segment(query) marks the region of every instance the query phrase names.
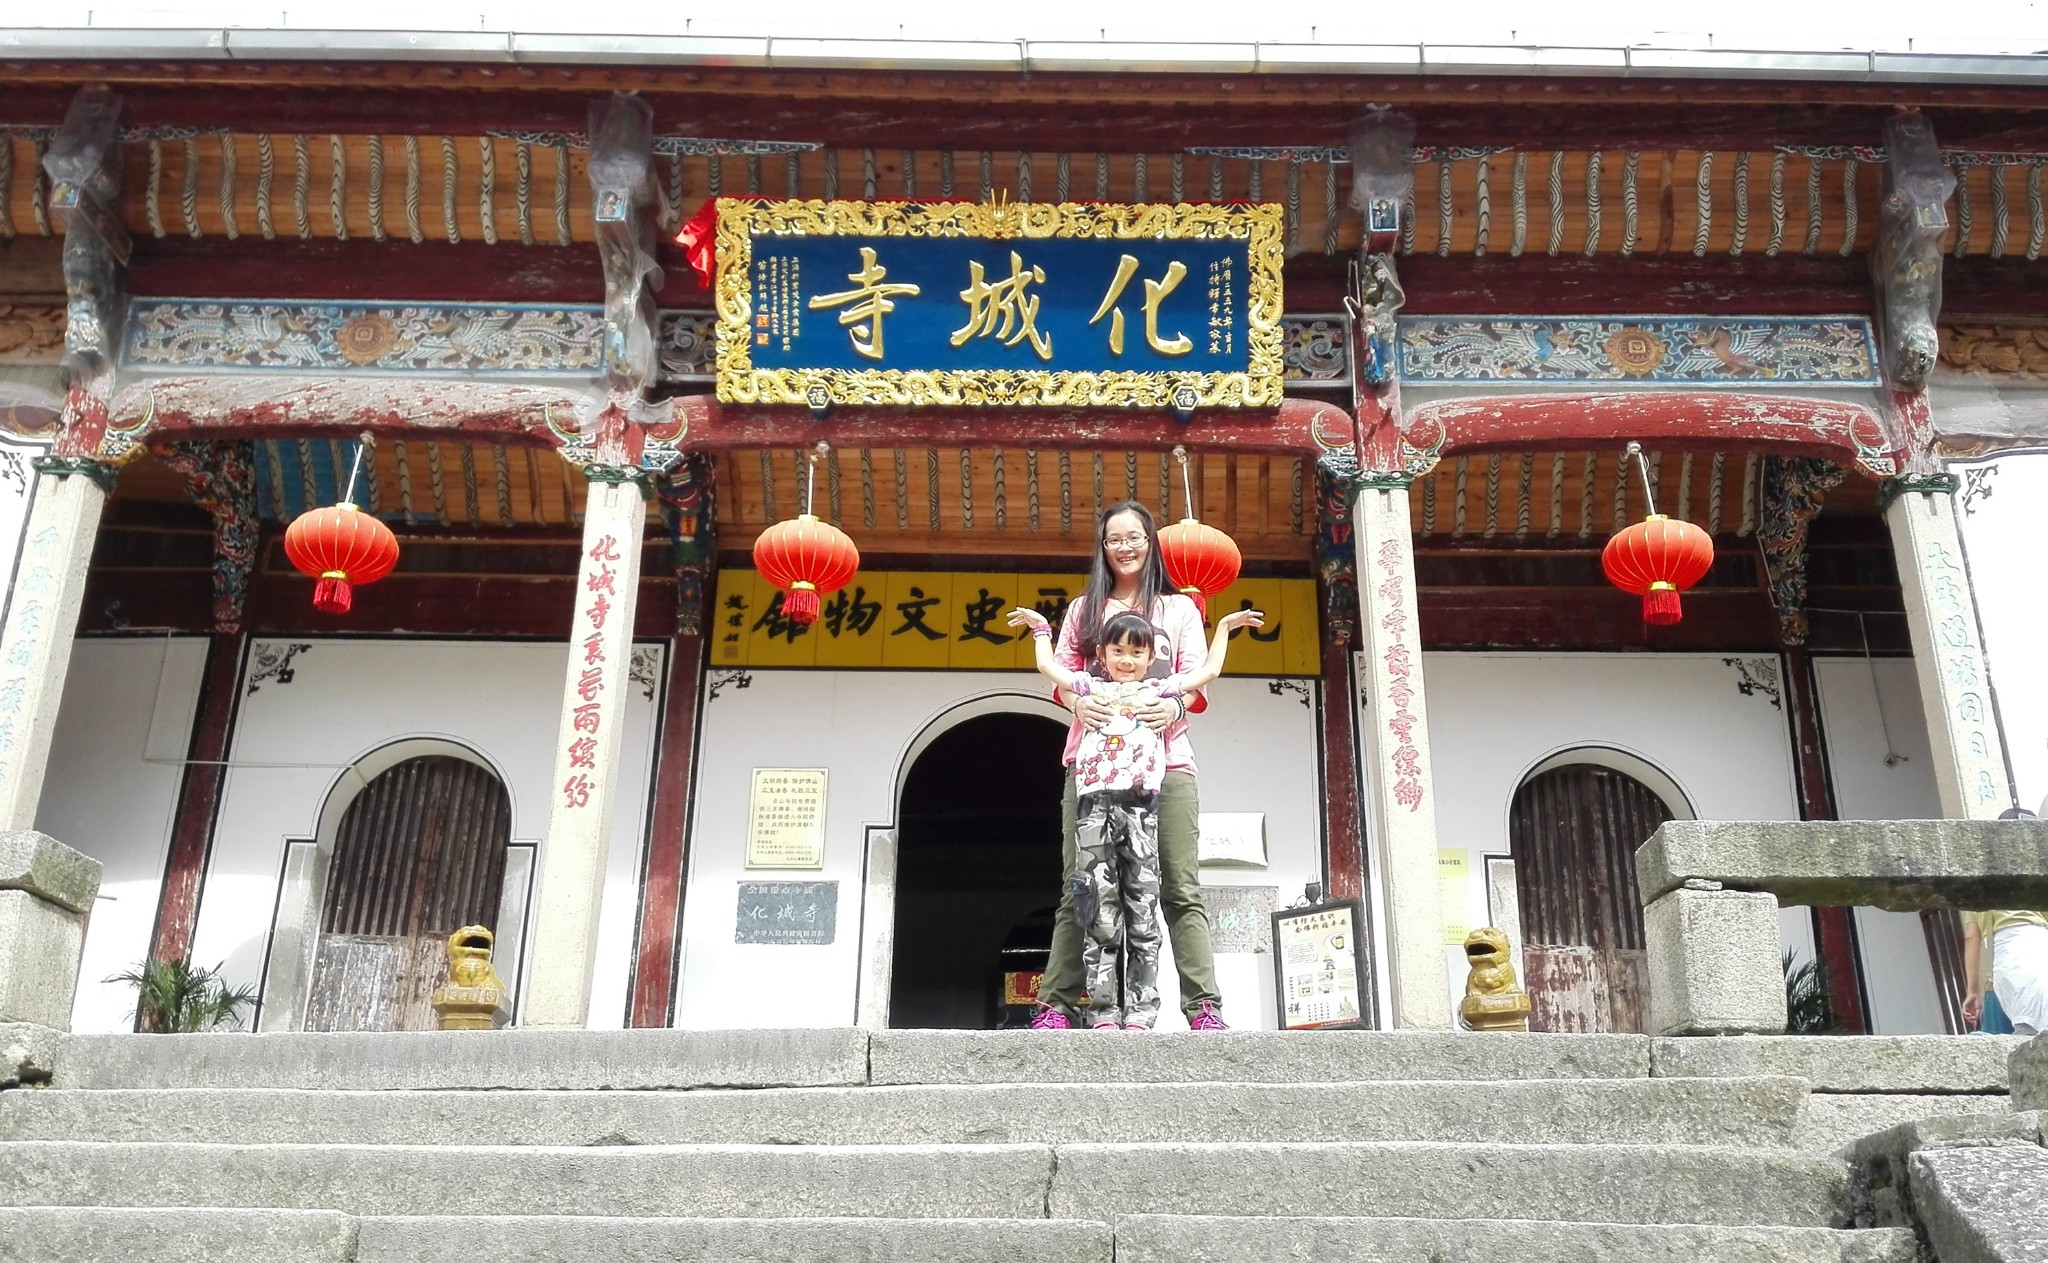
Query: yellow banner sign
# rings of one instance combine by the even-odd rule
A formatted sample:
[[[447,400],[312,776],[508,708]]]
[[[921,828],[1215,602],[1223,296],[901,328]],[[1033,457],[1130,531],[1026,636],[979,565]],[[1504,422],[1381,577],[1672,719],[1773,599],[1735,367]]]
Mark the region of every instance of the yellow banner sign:
[[[1033,606],[1056,620],[1086,583],[1076,573],[862,572],[846,588],[825,598],[819,619],[808,627],[798,627],[782,613],[782,593],[751,570],[724,569],[719,573],[712,666],[872,669],[1033,670],[1035,661],[1029,634],[1007,626],[1003,617],[1018,604]],[[1266,612],[1264,628],[1240,630],[1231,643],[1226,674],[1253,676],[1318,676],[1321,671],[1319,616],[1313,579],[1244,578],[1209,603],[1212,613],[1252,607]]]

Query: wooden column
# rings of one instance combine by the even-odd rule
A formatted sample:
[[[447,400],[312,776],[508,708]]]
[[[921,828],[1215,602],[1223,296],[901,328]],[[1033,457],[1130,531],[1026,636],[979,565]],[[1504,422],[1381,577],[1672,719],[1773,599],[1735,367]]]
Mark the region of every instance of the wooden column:
[[[1371,820],[1376,859],[1386,894],[1393,1026],[1411,1029],[1448,1029],[1451,1021],[1440,906],[1437,843],[1408,490],[1400,478],[1371,480],[1369,475],[1356,496],[1353,513],[1364,659],[1364,690],[1369,700],[1366,747],[1371,788]]]
[[[151,941],[150,956],[163,959],[184,959],[189,953],[226,770],[225,762],[240,695],[241,668],[247,636],[238,632],[211,635],[195,725],[189,746]]]
[[[1974,597],[1965,568],[1953,505],[1954,478],[1938,475],[1887,482],[1883,493],[1892,498],[1884,513],[1893,538],[1902,593],[1943,814],[1946,818],[1994,819],[2014,803],[2001,733],[1995,716]]]
[[[1323,650],[1321,734],[1328,890],[1334,898],[1364,898],[1366,883],[1359,800],[1359,774],[1356,726],[1356,701],[1353,691],[1350,642],[1326,639]]]
[[[687,860],[687,833],[691,803],[706,644],[703,635],[677,633],[671,640],[663,705],[650,832],[641,884],[641,908],[631,994],[630,1025],[637,1027],[666,1027],[673,1006],[677,939]]]
[[[1803,645],[1787,645],[1782,651],[1785,703],[1795,759],[1796,780],[1803,820],[1833,820],[1839,817],[1828,771],[1810,659]],[[1870,1021],[1852,908],[1815,906],[1811,911],[1817,952],[1827,983],[1831,1011],[1845,1034],[1868,1034]]]
[[[525,1025],[541,1027],[587,1026],[604,879],[617,786],[621,725],[618,705],[629,659],[643,548],[647,485],[643,474],[592,466],[586,507],[581,557],[553,775],[548,786],[551,802],[549,824],[542,851]]]

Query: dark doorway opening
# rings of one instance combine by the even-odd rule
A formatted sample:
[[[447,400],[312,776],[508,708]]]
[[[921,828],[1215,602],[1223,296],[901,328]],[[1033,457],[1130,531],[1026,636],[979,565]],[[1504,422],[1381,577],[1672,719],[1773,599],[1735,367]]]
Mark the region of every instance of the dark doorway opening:
[[[1524,982],[1532,1003],[1532,1031],[1641,1033],[1644,1029],[1648,993],[1643,921],[1634,858],[1636,849],[1674,813],[1652,789],[1621,771],[1594,764],[1570,764],[1531,777],[1516,791],[1511,810],[1510,835],[1523,940]]]
[[[893,1027],[986,1029],[999,1024],[1004,954],[1050,939],[1051,909],[1060,894],[1060,807],[1066,727],[1045,716],[1003,712],[965,720],[939,737],[912,763],[898,811],[898,859],[890,1021]]]

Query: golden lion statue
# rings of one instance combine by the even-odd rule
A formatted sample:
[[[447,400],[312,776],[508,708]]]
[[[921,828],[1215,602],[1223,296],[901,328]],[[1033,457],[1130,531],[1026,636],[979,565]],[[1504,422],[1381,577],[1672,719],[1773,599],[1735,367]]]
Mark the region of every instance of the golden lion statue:
[[[494,936],[490,929],[477,924],[456,929],[448,938],[450,966],[449,982],[435,991],[432,1001],[441,1029],[496,1029],[510,1020],[507,992],[492,963]]]
[[[1461,1019],[1469,1029],[1526,1031],[1531,1007],[1529,997],[1519,985],[1510,957],[1510,948],[1505,934],[1497,928],[1485,927],[1473,931],[1467,936],[1464,947],[1470,966],[1466,994],[1460,1006]]]

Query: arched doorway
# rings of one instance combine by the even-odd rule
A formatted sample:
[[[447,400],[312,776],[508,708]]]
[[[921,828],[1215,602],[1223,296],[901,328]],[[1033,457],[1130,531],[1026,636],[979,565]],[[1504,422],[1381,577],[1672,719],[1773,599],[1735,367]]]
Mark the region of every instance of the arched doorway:
[[[1048,907],[1058,900],[1061,877],[1060,805],[1065,727],[1047,716],[1001,711],[967,718],[936,737],[918,754],[905,777],[898,813],[894,942],[889,1017],[891,1026],[984,1029],[997,1024],[1004,954],[1050,933]]]
[[[1539,1031],[1642,1032],[1647,1001],[1644,927],[1635,867],[1636,848],[1675,813],[1665,799],[1641,780],[1614,767],[1590,762],[1563,762],[1531,774],[1516,791],[1511,808],[1510,835],[1522,939],[1524,983],[1532,1001],[1531,1028]]]
[[[446,938],[454,929],[474,923],[496,928],[511,826],[510,796],[496,775],[476,762],[444,754],[404,759],[371,779],[344,811],[330,859],[305,1030],[431,1030],[438,1025],[430,1004],[432,992],[447,978]]]

